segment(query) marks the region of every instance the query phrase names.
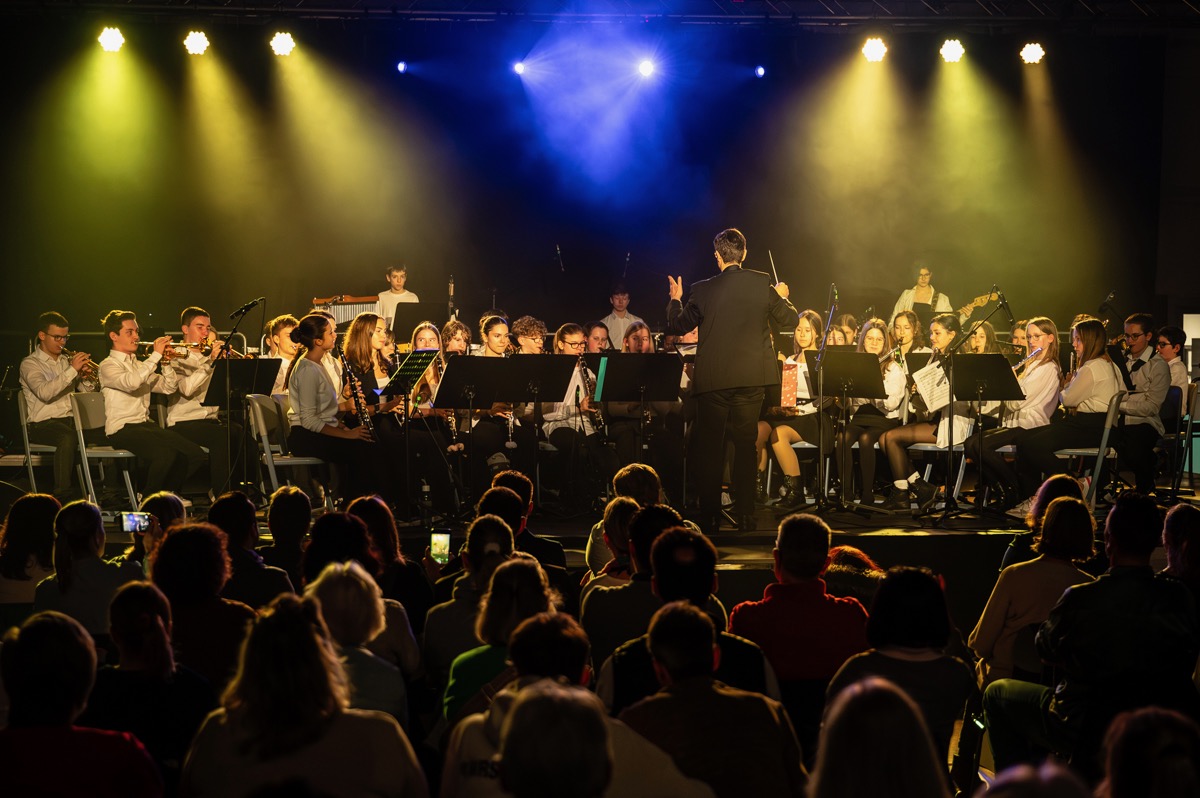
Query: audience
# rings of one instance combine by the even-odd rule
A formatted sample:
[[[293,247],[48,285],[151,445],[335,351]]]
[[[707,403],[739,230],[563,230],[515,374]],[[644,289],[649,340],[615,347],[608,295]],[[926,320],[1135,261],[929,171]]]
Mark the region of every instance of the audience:
[[[1096,792],[1097,798],[1193,798],[1200,794],[1200,728],[1193,719],[1174,711],[1155,707],[1123,712],[1113,720],[1105,736],[1105,776]]]
[[[850,545],[839,545],[829,549],[829,564],[822,576],[826,585],[826,592],[831,596],[851,598],[857,599],[864,608],[871,604],[886,571],[862,550]]]
[[[195,739],[184,766],[180,795],[190,797],[244,795],[286,779],[298,779],[317,794],[348,795],[428,796],[428,789],[411,746],[399,724],[387,714],[349,708],[347,679],[315,600],[284,593],[268,606],[249,631],[240,654],[237,672],[222,698],[222,707],[208,716]]]
[[[50,494],[30,494],[22,495],[10,506],[0,531],[0,629],[19,624],[32,612],[36,589],[39,582],[54,573],[53,559],[55,518],[61,508],[58,500]]]
[[[627,497],[618,496],[607,502],[601,522],[604,543],[611,555],[611,559],[597,572],[589,571],[585,576],[581,585],[580,600],[581,606],[590,590],[603,586],[618,586],[629,582],[632,574],[628,542],[628,530],[633,517],[639,509],[637,502]]]
[[[883,678],[871,677],[850,685],[833,699],[822,728],[818,756],[807,795],[811,798],[949,798],[945,760],[935,747],[919,708],[900,688]]]
[[[282,486],[272,494],[267,514],[267,526],[274,544],[258,549],[266,565],[281,568],[286,571],[294,588],[300,588],[303,584],[301,565],[304,542],[312,522],[312,507],[309,497],[301,490],[293,486]]]
[[[997,775],[990,785],[983,785],[975,793],[975,798],[1091,798],[1092,794],[1079,778],[1064,766],[1047,762],[1036,768],[1030,765],[1019,765],[1011,767]]]
[[[131,733],[77,727],[73,724],[86,705],[95,679],[97,656],[90,634],[78,621],[66,615],[51,611],[38,613],[5,634],[0,649],[0,678],[11,701],[7,727],[0,730],[0,781],[5,795],[73,798],[86,795],[95,798],[156,798],[164,793],[160,776],[145,749]]]
[[[762,695],[729,687],[714,679],[715,663],[720,657],[712,621],[705,612],[687,601],[666,604],[653,615],[647,640],[662,690],[624,710],[619,718],[652,743],[666,751],[685,775],[705,781],[721,798],[741,798],[745,796],[803,796],[806,779],[800,748],[783,705]]]
[[[535,535],[528,527],[528,520],[534,510],[534,483],[523,473],[513,470],[506,470],[498,473],[492,479],[492,488],[505,487],[515,492],[524,505],[520,529],[514,526],[515,533],[514,540],[515,550],[531,554],[543,567],[554,566],[565,568],[566,562],[563,546],[557,541]]]
[[[208,521],[226,533],[231,567],[231,575],[222,592],[224,598],[239,601],[255,609],[266,605],[282,592],[295,592],[286,571],[280,568],[266,565],[256,550],[259,534],[255,506],[245,494],[236,491],[223,494],[211,506],[208,512]]]
[[[1033,550],[1033,542],[1040,533],[1040,526],[1047,508],[1055,498],[1066,497],[1083,500],[1084,496],[1083,490],[1078,480],[1066,474],[1056,474],[1047,478],[1035,493],[1033,501],[1025,519],[1026,532],[1015,533],[1002,559],[1001,570],[1016,563],[1033,559],[1037,555]]]
[[[139,510],[150,515],[150,525],[142,534],[134,536],[134,546],[126,552],[127,558],[137,560],[142,563],[144,576],[149,577],[149,563],[154,551],[161,542],[167,529],[174,525],[188,522],[187,511],[180,496],[168,491],[161,491],[144,498],[139,506]]]
[[[423,631],[426,614],[433,605],[433,592],[420,562],[405,557],[401,549],[393,513],[384,500],[378,496],[364,496],[351,501],[346,512],[364,521],[374,554],[378,557],[380,568],[377,580],[385,598],[398,601],[404,608],[415,634],[420,635]]]
[[[1178,504],[1167,512],[1163,528],[1162,543],[1166,552],[1168,565],[1162,572],[1165,575],[1180,580],[1188,587],[1194,598],[1200,595],[1200,508],[1187,504]]]
[[[615,497],[629,497],[641,507],[647,507],[659,503],[662,493],[661,482],[657,473],[651,466],[640,463],[632,463],[620,469],[614,476],[612,482],[612,491]],[[585,553],[586,565],[592,573],[599,573],[611,558],[611,551],[603,540],[604,531],[603,520],[593,525],[590,531]]]

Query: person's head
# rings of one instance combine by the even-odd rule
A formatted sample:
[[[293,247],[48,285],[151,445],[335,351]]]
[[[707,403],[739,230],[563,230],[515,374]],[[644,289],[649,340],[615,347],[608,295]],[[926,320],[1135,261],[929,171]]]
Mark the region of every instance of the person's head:
[[[923,328],[919,318],[916,313],[910,310],[898,312],[892,321],[892,333],[897,345],[910,345],[914,347],[921,347],[925,345]]]
[[[1048,761],[1037,767],[1027,764],[1012,766],[997,774],[991,784],[981,786],[973,798],[1092,798],[1092,793],[1079,778],[1065,766]]]
[[[435,324],[429,321],[422,321],[413,328],[409,346],[413,350],[438,350],[441,354],[441,335]]]
[[[714,239],[714,253],[719,267],[723,269],[729,266],[740,265],[744,261],[747,254],[747,242],[745,237],[738,229],[730,228],[720,232]]]
[[[290,336],[290,332],[298,325],[298,320],[290,314],[284,314],[274,318],[267,324],[266,335],[268,344],[273,354],[284,359],[292,360],[295,356],[297,346]]]
[[[638,321],[627,327],[623,339],[622,351],[628,353],[654,353],[653,337],[646,322]]]
[[[127,354],[135,353],[140,339],[140,333],[136,314],[131,311],[113,309],[101,321],[102,327],[110,341],[111,348],[115,351]]]
[[[786,516],[779,524],[773,555],[775,577],[780,582],[818,578],[829,565],[831,529],[821,518],[810,514],[797,513]]]
[[[626,284],[622,281],[618,281],[612,285],[610,292],[609,300],[614,312],[618,314],[624,314],[628,307],[630,300],[630,293]]]
[[[322,314],[313,313],[307,315],[300,319],[297,326],[288,334],[292,341],[298,345],[296,358],[302,357],[309,351],[319,347],[322,351],[332,350],[336,341],[336,333],[334,325],[328,317]]]
[[[1039,554],[1065,560],[1081,562],[1094,556],[1095,522],[1087,505],[1082,500],[1068,497],[1060,497],[1050,502],[1043,516],[1039,531],[1033,541],[1033,550]]]
[[[354,368],[362,372],[373,371],[383,349],[387,342],[387,325],[383,317],[373,313],[360,313],[354,318],[345,337],[345,355]]]
[[[35,613],[18,627],[12,627],[3,636],[0,648],[0,677],[9,700],[8,726],[12,728],[40,726],[67,726],[84,710],[94,682],[97,657],[92,637],[79,622],[68,616],[54,611]]]
[[[843,545],[834,547],[829,550],[829,564],[821,575],[829,595],[856,598],[865,607],[869,607],[873,602],[879,586],[887,572],[868,555],[854,546]]]
[[[835,346],[841,346],[847,343],[846,337],[843,330],[837,327],[831,327],[826,338],[826,343]]]
[[[1158,707],[1148,707],[1120,713],[1109,725],[1104,741],[1106,776],[1096,792],[1097,798],[1184,798],[1200,794],[1200,728],[1194,720],[1176,711]]]
[[[491,356],[504,356],[509,347],[509,330],[507,318],[497,315],[488,315],[481,320],[480,327],[481,340],[484,347],[483,354]]]
[[[380,567],[372,546],[366,525],[360,517],[344,513],[326,513],[313,524],[309,543],[302,556],[301,571],[306,584],[316,579],[327,564],[334,562],[356,561],[374,577],[379,573]]]
[[[1178,358],[1187,339],[1185,331],[1175,326],[1165,326],[1157,331],[1155,345],[1157,354],[1168,363]]]
[[[1066,474],[1056,474],[1046,479],[1038,489],[1025,519],[1026,526],[1033,534],[1035,538],[1040,534],[1040,528],[1046,512],[1051,502],[1060,497],[1068,497],[1078,499],[1083,499],[1083,492],[1078,481]]]
[[[859,326],[855,317],[849,313],[843,313],[835,316],[833,326],[839,329],[843,334],[846,344],[857,344],[856,338]]]
[[[677,511],[665,504],[655,504],[642,507],[632,518],[629,528],[629,544],[632,567],[635,573],[652,574],[652,547],[655,540],[667,529],[683,525],[683,520]]]
[[[891,333],[886,323],[880,318],[870,318],[863,324],[857,335],[857,351],[870,353],[880,356],[892,349],[894,345],[892,339]],[[885,366],[892,361],[890,357],[882,364]]]
[[[171,491],[160,491],[144,498],[138,509],[155,517],[160,528],[164,531],[174,525],[188,520],[186,508],[181,497]]]
[[[407,277],[407,270],[405,264],[389,265],[385,271],[385,277],[392,292],[399,293],[404,293]]]
[[[73,563],[77,560],[98,558],[104,550],[105,534],[100,508],[96,505],[84,500],[68,503],[57,514],[54,521],[55,540],[52,558],[59,590],[64,594],[68,593],[75,584],[75,568]]]
[[[347,513],[361,520],[365,525],[372,547],[373,552],[384,566],[404,562],[394,516],[388,504],[378,495],[359,497],[353,500],[346,509]]]
[[[587,349],[587,338],[583,328],[579,324],[569,323],[559,326],[554,335],[554,346],[553,350],[555,354],[567,354],[577,356],[582,355]]]
[[[1167,554],[1169,570],[1178,576],[1192,578],[1200,574],[1200,508],[1187,504],[1177,504],[1167,512],[1163,526],[1162,542]]]
[[[205,310],[195,306],[190,306],[181,312],[181,330],[183,341],[190,343],[203,343],[208,341],[210,332],[212,328],[210,314]]]
[[[201,604],[217,599],[229,578],[231,571],[226,535],[220,528],[208,523],[180,524],[169,530],[151,559],[151,580],[167,596],[173,607]]]
[[[863,571],[880,571],[884,570],[868,554],[854,546],[846,545],[840,545],[828,549],[829,567],[835,566]]]
[[[514,536],[519,535],[524,525],[529,506],[516,491],[509,487],[500,486],[490,488],[484,492],[476,506],[476,516],[495,515],[504,521],[513,532]]]
[[[515,492],[525,505],[528,513],[533,510],[534,486],[532,480],[520,471],[509,469],[496,473],[492,478],[491,487],[505,487]]]
[[[866,631],[869,644],[876,649],[887,647],[918,648],[941,650],[947,645],[951,630],[948,610],[942,586],[929,569],[903,566],[890,568],[880,585],[870,610]]]
[[[929,286],[932,276],[932,272],[930,268],[923,264],[918,264],[916,276],[917,281],[916,285],[923,288]]]
[[[318,599],[322,616],[333,641],[343,648],[352,648],[365,645],[378,636],[386,627],[385,611],[382,592],[375,580],[356,561],[342,563],[331,563],[325,566],[316,579],[305,587],[304,596]]]
[[[665,602],[684,600],[701,607],[705,606],[709,597],[717,588],[716,564],[717,560],[717,549],[706,536],[683,527],[675,527],[667,530],[657,537],[651,548],[651,556],[654,592]]]
[[[441,331],[442,350],[446,353],[469,354],[472,335],[470,328],[456,319],[452,319],[445,324]]]
[[[267,516],[267,524],[276,545],[280,547],[298,549],[308,532],[311,525],[312,512],[311,501],[305,492],[295,486],[282,486],[271,495]]]
[[[1023,349],[1027,349],[1028,345],[1027,334],[1027,327],[1031,320],[1017,320],[1012,326],[1010,330],[1010,343]]]
[[[522,620],[508,636],[509,660],[519,677],[561,678],[573,685],[586,685],[589,677],[589,665],[590,643],[587,635],[576,620],[566,613],[542,612]]]
[[[518,798],[597,798],[604,794],[611,780],[613,757],[605,711],[599,699],[587,690],[562,685],[547,679],[525,687],[519,693],[502,726],[499,756],[500,784],[503,791]]]
[[[590,353],[596,353],[609,350],[611,347],[607,325],[598,321],[594,321],[584,326],[587,344],[586,351]]]
[[[719,650],[716,646],[716,633],[712,620],[702,609],[687,601],[675,601],[664,604],[653,616],[649,625],[647,645],[654,661],[655,672],[661,685],[665,686],[687,679],[699,677],[711,677],[719,663]]]
[[[488,585],[492,573],[498,565],[511,557],[514,550],[514,540],[511,527],[497,515],[480,515],[474,519],[468,528],[463,556],[464,569],[472,576],[476,586],[482,590]]]
[[[516,338],[521,354],[541,354],[544,350],[544,344],[547,331],[545,323],[529,315],[517,319],[512,323],[511,331]]]
[[[823,325],[820,315],[815,311],[808,308],[800,312],[798,322],[794,331],[793,342],[793,354],[798,354],[805,350],[817,349],[819,345],[819,338],[823,329]]]
[[[56,357],[61,354],[69,337],[69,323],[65,316],[57,312],[49,311],[39,315],[36,335],[39,347],[48,354]]]
[[[1108,514],[1105,526],[1105,547],[1111,561],[1123,560],[1125,564],[1149,562],[1149,557],[1162,538],[1163,519],[1159,509],[1153,498],[1133,491],[1125,491],[1116,498]]]
[[[121,586],[113,596],[108,609],[109,633],[119,653],[122,669],[141,671],[160,679],[171,677],[176,667],[171,642],[172,618],[170,605],[165,595],[150,581],[134,581]]]
[[[244,748],[262,762],[296,750],[319,736],[331,718],[347,707],[349,702],[348,681],[330,638],[317,600],[282,593],[263,610],[251,626],[241,648],[237,670],[221,699],[230,720],[241,730]]]
[[[1084,319],[1072,326],[1072,345],[1076,354],[1076,367],[1081,367],[1090,360],[1100,357],[1107,358],[1106,349],[1107,342],[1104,326],[1098,319]]]
[[[1023,331],[1023,339],[1020,345],[1028,347],[1029,353],[1039,348],[1043,350],[1037,361],[1056,365],[1059,364],[1059,351],[1058,330],[1054,321],[1044,316],[1038,316],[1029,320]]]
[[[958,316],[954,314],[941,314],[936,316],[930,321],[929,330],[929,337],[932,347],[938,351],[947,351],[961,332],[961,327]]]
[[[656,504],[659,500],[661,493],[661,481],[655,470],[649,465],[637,463],[631,463],[617,471],[613,478],[612,483],[614,493],[619,496],[626,496],[632,498],[642,507]]]
[[[1124,336],[1129,348],[1129,353],[1134,357],[1139,357],[1153,341],[1154,331],[1154,321],[1152,315],[1145,313],[1136,313],[1127,317],[1124,322]]]
[[[546,574],[536,559],[528,555],[518,553],[497,566],[491,575],[487,589],[482,598],[475,625],[476,635],[486,645],[507,645],[509,636],[520,622],[539,613],[554,612],[554,598]]]
[[[259,536],[255,505],[246,494],[238,491],[224,493],[214,501],[208,512],[208,522],[220,528],[226,535],[229,547],[253,550],[257,545]]]
[[[633,517],[640,508],[637,502],[627,496],[616,496],[607,503],[602,518],[602,526],[605,543],[614,557],[629,557],[629,527]]]
[[[993,325],[986,320],[976,325],[969,341],[969,345],[971,353],[995,353],[999,351],[996,334]]]
[[[44,571],[53,568],[53,554],[55,538],[55,520],[61,508],[57,499],[48,494],[31,493],[21,496],[10,506],[0,531],[0,576],[12,580],[29,580],[27,570],[31,560]]]
[[[880,677],[869,677],[845,688],[829,703],[820,737],[816,762],[809,785],[809,798],[859,798],[872,795],[906,795],[924,798],[949,798],[944,754],[939,756],[919,707],[900,688]],[[896,785],[903,785],[903,791],[899,792]]]

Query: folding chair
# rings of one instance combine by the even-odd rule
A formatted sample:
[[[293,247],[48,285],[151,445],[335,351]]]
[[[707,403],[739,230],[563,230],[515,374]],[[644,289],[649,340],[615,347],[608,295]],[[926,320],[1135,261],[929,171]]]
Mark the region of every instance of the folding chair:
[[[259,442],[261,465],[265,467],[271,489],[266,491],[266,486],[262,485],[263,493],[269,495],[280,487],[278,468],[322,467],[327,465],[325,461],[315,457],[292,456],[287,450],[286,441],[290,428],[287,418],[286,407],[271,397],[260,394],[251,394],[246,396],[252,434]],[[332,510],[332,499],[326,491],[326,506]]]
[[[1095,508],[1095,499],[1099,486],[1105,460],[1109,457],[1116,458],[1116,450],[1110,448],[1108,444],[1112,428],[1116,425],[1121,402],[1128,392],[1120,391],[1111,398],[1107,412],[1103,431],[1099,446],[1095,447],[1059,449],[1055,453],[1057,457],[1064,458],[1081,457],[1079,458],[1095,457],[1091,475],[1091,482],[1085,499],[1093,512]]]
[[[120,466],[126,487],[131,509],[138,511],[138,499],[130,474],[130,466],[136,463],[136,455],[131,451],[110,446],[89,446],[85,440],[84,431],[98,428],[103,429],[105,425],[105,410],[103,396],[97,392],[75,393],[70,395],[72,415],[78,439],[78,445],[83,468],[84,487],[91,502],[99,504],[90,469],[90,461],[96,460],[102,464],[106,460],[116,461]]]
[[[26,467],[31,492],[38,493],[34,467],[50,464],[53,456],[57,450],[55,446],[43,444],[31,443],[28,436],[28,414],[27,401],[22,390],[17,393],[18,401],[19,417],[25,454],[24,463]],[[60,491],[65,486],[56,486]]]

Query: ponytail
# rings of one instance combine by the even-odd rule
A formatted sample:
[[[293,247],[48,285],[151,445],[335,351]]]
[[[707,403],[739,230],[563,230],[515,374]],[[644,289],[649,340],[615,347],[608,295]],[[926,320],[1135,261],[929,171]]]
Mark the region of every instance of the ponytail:
[[[55,530],[56,534],[53,557],[57,583],[62,594],[68,593],[74,583],[73,560],[99,556],[103,546],[104,529],[99,507],[87,501],[81,500],[69,503],[55,517]],[[97,547],[98,538],[101,542]]]

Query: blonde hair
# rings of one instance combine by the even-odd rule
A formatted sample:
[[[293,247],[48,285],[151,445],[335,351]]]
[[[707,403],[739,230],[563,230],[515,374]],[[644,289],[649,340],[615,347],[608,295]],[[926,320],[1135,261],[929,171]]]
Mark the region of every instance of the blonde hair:
[[[331,563],[325,566],[317,578],[305,588],[305,596],[315,596],[320,602],[322,616],[333,640],[341,647],[356,647],[366,644],[378,636],[386,628],[385,609],[381,588],[363,567],[353,560],[345,563]]]
[[[536,559],[521,553],[515,553],[512,558],[500,564],[492,573],[488,588],[481,601],[475,628],[477,635],[482,642],[489,645],[506,645],[513,630],[525,619],[544,612],[555,612],[553,597],[546,574]]]

